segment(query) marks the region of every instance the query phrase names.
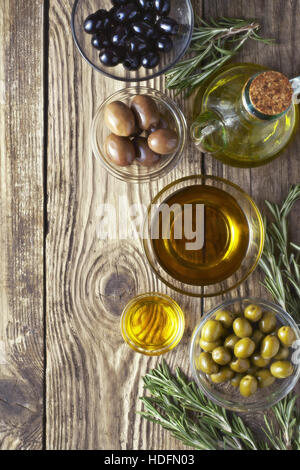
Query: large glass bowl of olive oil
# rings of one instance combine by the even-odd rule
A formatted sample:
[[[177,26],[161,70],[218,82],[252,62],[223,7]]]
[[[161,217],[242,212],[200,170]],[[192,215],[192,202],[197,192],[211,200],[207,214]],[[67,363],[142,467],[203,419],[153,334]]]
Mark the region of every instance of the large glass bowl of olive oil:
[[[248,277],[256,267],[262,253],[264,241],[264,227],[261,215],[256,205],[249,195],[236,185],[224,179],[212,176],[200,175],[186,177],[169,184],[154,198],[148,209],[143,228],[143,244],[145,253],[153,271],[166,285],[181,293],[196,297],[211,297],[225,293],[236,287]]]

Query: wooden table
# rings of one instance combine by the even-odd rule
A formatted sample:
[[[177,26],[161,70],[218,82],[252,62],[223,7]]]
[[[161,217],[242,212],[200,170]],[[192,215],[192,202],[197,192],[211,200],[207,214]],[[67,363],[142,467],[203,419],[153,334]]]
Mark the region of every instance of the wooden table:
[[[130,203],[148,203],[160,188],[179,177],[202,171],[227,178],[251,194],[262,210],[266,198],[278,202],[285,196],[290,185],[300,181],[300,138],[277,160],[265,167],[252,170],[234,169],[203,156],[190,144],[181,164],[164,179],[149,185],[127,185],[108,175],[92,156],[89,136],[91,121],[97,107],[105,97],[125,85],[105,78],[83,61],[73,42],[69,25],[73,0],[0,0],[0,86],[1,186],[0,209],[1,213],[0,354],[0,449],[177,449],[181,446],[158,426],[151,425],[135,413],[142,408],[138,398],[143,394],[142,376],[161,360],[137,355],[125,345],[119,333],[119,321],[122,308],[131,297],[144,291],[155,290],[171,293],[184,309],[187,320],[186,334],[180,346],[166,356],[169,366],[179,366],[188,373],[188,350],[191,333],[202,313],[221,299],[199,300],[176,295],[159,282],[149,269],[139,241],[100,241],[96,233],[100,203],[107,202],[117,205],[119,196],[125,196],[124,206]],[[273,46],[249,43],[239,58],[244,61],[262,63],[284,72],[292,77],[300,74],[300,0],[206,0],[194,2],[195,8],[207,18],[221,15],[259,18],[264,36],[277,38]],[[238,290],[238,294],[266,295],[259,283],[260,274],[257,270]],[[300,218],[300,209],[293,214],[292,232],[296,241]],[[177,96],[176,101],[188,115],[192,104]],[[164,78],[158,78],[147,84],[158,89],[164,89]]]

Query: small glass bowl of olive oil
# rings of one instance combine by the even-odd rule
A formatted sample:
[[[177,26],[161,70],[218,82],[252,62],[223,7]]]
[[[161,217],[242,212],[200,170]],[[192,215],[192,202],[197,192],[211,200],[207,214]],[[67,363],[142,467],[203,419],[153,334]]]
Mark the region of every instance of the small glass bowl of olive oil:
[[[164,354],[174,348],[180,341],[183,335],[185,326],[185,318],[183,312],[177,303],[167,295],[159,293],[145,293],[134,298],[127,304],[123,311],[121,318],[121,330],[123,338],[128,345],[137,352],[150,356],[156,356]]]

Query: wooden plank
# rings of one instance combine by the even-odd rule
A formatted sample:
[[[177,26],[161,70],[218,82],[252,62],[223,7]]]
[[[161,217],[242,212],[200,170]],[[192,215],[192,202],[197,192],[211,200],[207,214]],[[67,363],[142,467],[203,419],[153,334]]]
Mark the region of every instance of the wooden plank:
[[[0,236],[1,250],[0,273],[0,443],[0,449],[40,449],[42,445],[44,348],[43,337],[43,157],[43,1],[23,2],[16,0],[2,0],[0,4],[0,136],[1,140],[0,153]]]
[[[295,20],[300,14],[300,1],[287,2],[283,0],[254,0],[250,2],[246,0],[217,0],[213,1],[205,0],[204,5],[205,17],[212,17],[225,16],[241,18],[256,18],[262,25],[261,33],[266,37],[273,38],[277,41],[271,46],[258,43],[253,41],[249,42],[236,60],[240,62],[247,62],[263,64],[275,70],[280,70],[291,78],[299,75],[300,69],[300,59],[299,54],[295,54],[300,40],[300,32]],[[264,200],[268,199],[274,202],[280,202],[286,194],[290,185],[300,181],[300,161],[298,157],[298,150],[300,142],[299,131],[296,138],[281,157],[266,166],[254,169],[240,169],[230,167],[221,163],[209,156],[205,156],[205,168],[207,173],[224,177],[239,185],[253,197],[261,210],[265,212]],[[247,295],[268,297],[265,289],[260,286],[261,274],[260,269],[257,269],[246,282],[236,290],[226,295],[227,298],[239,295]],[[295,211],[294,216],[292,230],[295,237],[299,240],[297,229],[300,215],[300,211]],[[205,311],[221,302],[221,298],[205,299]]]
[[[182,366],[187,371],[189,341],[192,330],[200,316],[200,301],[177,296],[156,280],[149,268],[138,240],[113,240],[103,242],[97,238],[100,203],[121,204],[123,223],[127,218],[128,204],[141,203],[147,205],[160,188],[176,178],[201,171],[201,158],[193,156],[190,145],[187,149],[185,160],[167,178],[153,184],[131,185],[120,182],[108,175],[92,156],[89,136],[92,117],[98,105],[114,91],[126,85],[105,78],[84,62],[76,49],[68,29],[73,1],[52,0],[50,6],[49,97],[48,202],[49,231],[47,242],[47,411],[46,446],[50,449],[174,449],[182,447],[158,426],[152,426],[135,413],[142,408],[137,398],[143,394],[142,375],[160,361],[160,357],[149,359],[133,352],[124,344],[119,331],[120,314],[127,301],[136,294],[151,290],[167,291],[178,300],[187,313],[187,332],[180,346],[167,357],[169,364]],[[163,79],[154,79],[148,86],[163,89]],[[180,105],[188,106],[183,99],[177,98]]]

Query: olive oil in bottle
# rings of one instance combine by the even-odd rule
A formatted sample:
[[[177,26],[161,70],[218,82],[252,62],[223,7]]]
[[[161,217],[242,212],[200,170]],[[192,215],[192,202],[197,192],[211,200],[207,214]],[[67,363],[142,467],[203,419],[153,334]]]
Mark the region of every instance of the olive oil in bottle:
[[[147,355],[160,355],[170,350],[178,344],[184,332],[184,315],[177,303],[167,296],[162,294],[155,293],[141,295],[133,299],[126,307],[122,315],[121,323],[122,335],[126,342],[135,350]]]
[[[194,121],[191,128],[191,136],[195,143],[205,152],[209,152],[216,158],[227,164],[240,167],[256,167],[267,163],[277,157],[290,141],[298,124],[298,108],[293,98],[293,92],[297,90],[297,79],[290,80],[281,73],[268,70],[262,66],[251,64],[242,64],[229,66],[220,71],[206,88],[201,87],[195,100],[194,113]]]
[[[216,187],[205,185],[195,185],[178,190],[164,201],[170,208],[176,204],[180,205],[184,214],[186,205],[192,206],[192,224],[195,226],[196,208],[199,204],[204,206],[203,230],[204,240],[201,249],[187,249],[189,240],[185,237],[185,228],[181,227],[183,236],[179,238],[175,236],[175,226],[178,222],[176,214],[170,210],[170,220],[162,216],[161,211],[157,210],[152,222],[159,234],[158,238],[152,239],[153,249],[158,261],[165,271],[175,279],[181,282],[197,286],[205,286],[215,284],[228,278],[238,270],[246,254],[249,242],[249,228],[246,216],[236,200],[230,194]],[[181,215],[180,223],[184,224],[185,218]],[[169,228],[169,233],[168,237],[164,236]]]

